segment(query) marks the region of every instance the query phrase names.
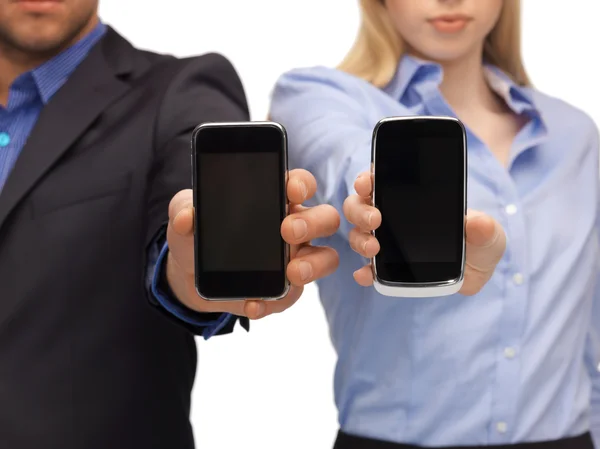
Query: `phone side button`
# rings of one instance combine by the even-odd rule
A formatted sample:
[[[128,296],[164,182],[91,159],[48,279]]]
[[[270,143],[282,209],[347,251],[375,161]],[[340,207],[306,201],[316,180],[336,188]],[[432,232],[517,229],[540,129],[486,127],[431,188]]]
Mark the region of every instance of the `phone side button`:
[[[191,182],[192,190],[194,187],[194,183],[193,166],[193,156],[194,155],[190,154],[190,168]]]

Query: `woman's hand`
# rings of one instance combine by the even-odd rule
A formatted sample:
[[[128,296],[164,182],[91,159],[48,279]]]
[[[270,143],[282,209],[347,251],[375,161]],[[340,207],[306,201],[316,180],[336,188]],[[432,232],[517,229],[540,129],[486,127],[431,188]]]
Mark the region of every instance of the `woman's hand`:
[[[506,248],[506,236],[500,224],[490,216],[480,212],[468,210],[466,221],[466,261],[464,282],[460,293],[467,295],[474,295],[482,289],[491,277]],[[379,253],[380,247],[379,242],[371,233],[381,225],[382,219],[380,211],[372,205],[372,177],[370,173],[361,173],[355,183],[355,189],[357,193],[350,196],[345,200],[343,207],[344,214],[348,221],[356,227],[350,231],[349,239],[352,249],[362,256],[371,259]],[[359,285],[367,287],[372,285],[374,280],[371,267],[368,265],[354,272],[354,278]]]

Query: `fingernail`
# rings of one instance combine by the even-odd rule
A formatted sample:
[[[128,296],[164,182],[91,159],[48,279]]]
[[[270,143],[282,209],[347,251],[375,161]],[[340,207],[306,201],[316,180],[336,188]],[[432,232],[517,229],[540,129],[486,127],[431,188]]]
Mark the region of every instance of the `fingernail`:
[[[298,182],[300,189],[302,193],[302,198],[305,199],[306,199],[307,195],[307,187],[304,182],[303,182],[299,180],[296,182]]]
[[[371,221],[373,213],[374,212],[368,212],[365,216],[366,224],[369,226],[371,226]]]
[[[310,263],[304,261],[300,261],[298,265],[299,270],[301,279],[304,283],[305,282],[311,278],[312,274],[312,267]]]
[[[293,230],[294,238],[298,240],[302,239],[303,238],[307,235],[308,231],[307,222],[301,219],[296,219],[293,223]]]
[[[367,252],[367,248],[369,241],[370,240],[366,240],[363,245],[363,253],[366,254]]]

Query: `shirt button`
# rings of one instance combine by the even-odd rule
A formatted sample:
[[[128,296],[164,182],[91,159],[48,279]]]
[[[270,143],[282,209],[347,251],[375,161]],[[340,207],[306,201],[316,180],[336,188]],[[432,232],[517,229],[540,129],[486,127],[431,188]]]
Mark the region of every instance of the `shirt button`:
[[[524,278],[522,274],[520,273],[516,273],[513,277],[513,282],[517,285],[522,285],[524,282]]]
[[[507,429],[507,424],[504,422],[499,422],[496,424],[496,428],[499,433],[506,433]]]
[[[517,206],[513,204],[508,204],[510,205],[506,206],[505,210],[508,215],[513,215],[517,213]]]
[[[10,142],[10,137],[7,133],[3,132],[0,132],[0,147],[6,147]]]
[[[510,359],[514,358],[516,356],[516,352],[515,348],[509,347],[508,347],[504,349],[504,354],[505,358]]]

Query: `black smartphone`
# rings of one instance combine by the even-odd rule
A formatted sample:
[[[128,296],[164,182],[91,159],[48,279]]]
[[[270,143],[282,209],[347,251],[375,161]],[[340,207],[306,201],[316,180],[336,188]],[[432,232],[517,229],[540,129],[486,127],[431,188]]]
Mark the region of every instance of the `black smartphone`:
[[[289,256],[289,247],[281,236],[281,225],[288,212],[286,188],[287,180],[287,137],[284,127],[275,122],[243,122],[239,123],[208,123],[197,126],[192,135],[193,193],[195,210],[194,237],[196,289],[199,295],[208,300],[240,300],[251,298],[270,300],[284,298],[289,288],[286,272]]]
[[[376,290],[385,296],[406,297],[422,297],[445,296],[458,292],[463,284],[466,246],[465,231],[467,176],[467,149],[465,128],[459,120],[451,117],[390,117],[380,121],[374,129],[372,144],[373,204],[382,213],[382,224],[374,233],[380,244],[380,251],[372,262]]]

